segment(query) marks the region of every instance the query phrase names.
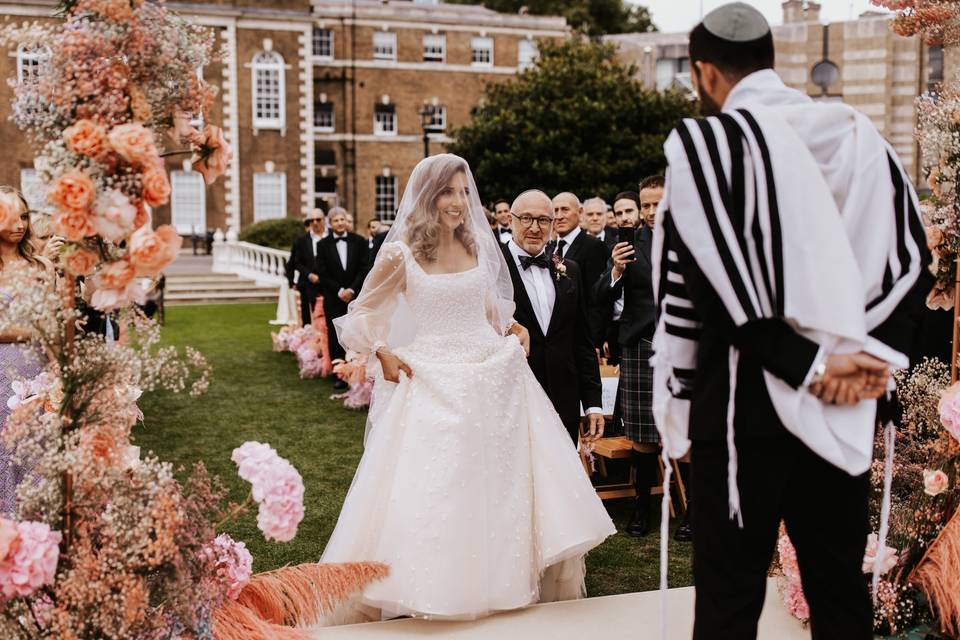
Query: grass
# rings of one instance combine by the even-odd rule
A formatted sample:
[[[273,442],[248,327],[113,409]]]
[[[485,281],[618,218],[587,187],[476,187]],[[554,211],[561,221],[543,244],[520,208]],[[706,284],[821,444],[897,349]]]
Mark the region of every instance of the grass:
[[[271,304],[173,307],[168,310],[163,342],[180,347],[191,345],[202,351],[214,367],[213,380],[208,393],[198,398],[161,392],[149,393],[140,401],[146,420],[134,433],[138,445],[181,467],[201,460],[230,487],[232,500],[241,501],[250,487],[237,476],[229,455],[235,447],[250,439],[269,443],[298,469],[304,478],[306,515],[295,540],[284,544],[265,541],[255,526],[255,513],[248,513],[227,528],[231,535],[246,542],[255,559],[255,571],[265,571],[287,564],[317,561],[332,531],[362,452],[365,413],[346,410],[340,402],[329,400],[333,385],[325,380],[300,380],[293,356],[271,352],[268,323],[275,311]],[[592,597],[658,588],[658,537],[655,531],[640,540],[618,533],[588,555],[587,589]],[[690,545],[671,543],[670,584],[678,587],[691,584]],[[628,501],[611,501],[606,504],[619,530],[624,529],[632,508]]]

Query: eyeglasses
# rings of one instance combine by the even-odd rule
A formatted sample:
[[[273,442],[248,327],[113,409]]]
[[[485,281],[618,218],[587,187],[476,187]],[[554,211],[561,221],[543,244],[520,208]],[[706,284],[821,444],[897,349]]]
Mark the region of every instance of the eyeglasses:
[[[547,229],[553,224],[554,218],[542,216],[543,217],[535,217],[527,215],[517,215],[511,212],[511,215],[519,220],[523,228],[530,228],[535,222],[540,229]]]

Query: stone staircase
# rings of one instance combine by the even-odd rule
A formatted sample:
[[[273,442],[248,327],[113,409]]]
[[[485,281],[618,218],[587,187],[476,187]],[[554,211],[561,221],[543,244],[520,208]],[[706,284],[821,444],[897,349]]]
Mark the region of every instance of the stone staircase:
[[[166,284],[165,303],[171,305],[201,304],[277,302],[279,291],[278,286],[258,286],[255,281],[228,274],[214,274],[208,273],[171,273],[167,275]]]

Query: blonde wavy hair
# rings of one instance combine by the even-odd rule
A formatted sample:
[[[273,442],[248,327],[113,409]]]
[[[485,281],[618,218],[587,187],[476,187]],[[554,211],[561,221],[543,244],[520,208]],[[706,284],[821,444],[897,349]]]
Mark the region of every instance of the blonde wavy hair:
[[[37,264],[35,242],[32,231],[32,218],[27,225],[26,231],[17,246],[17,251],[21,257],[31,264]],[[7,185],[0,185],[0,194],[14,195],[18,200],[23,208],[19,213],[21,214],[25,211],[30,211],[29,204],[22,192],[14,187]],[[0,269],[3,269],[3,262],[0,258]]]
[[[435,170],[415,176],[419,183],[409,185],[417,195],[410,213],[405,232],[405,242],[417,259],[426,262],[435,262],[438,258],[438,251],[441,232],[440,213],[436,204],[437,199],[457,174],[467,175],[467,166],[465,161],[458,157],[451,156],[447,158],[439,158],[434,162]],[[455,238],[459,240],[471,256],[477,256],[478,250],[469,212],[464,210],[462,223],[454,232]]]

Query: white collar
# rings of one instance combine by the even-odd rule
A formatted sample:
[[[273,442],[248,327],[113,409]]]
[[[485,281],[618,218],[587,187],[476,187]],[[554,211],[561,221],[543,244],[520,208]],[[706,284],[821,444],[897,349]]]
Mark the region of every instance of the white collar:
[[[577,225],[569,232],[566,235],[559,238],[565,241],[568,247],[571,245],[581,232],[581,228]]]
[[[752,105],[771,106],[812,103],[811,98],[804,94],[785,85],[779,75],[771,69],[764,69],[750,74],[739,81],[729,93],[722,109],[726,112],[740,108],[747,108]]]
[[[323,238],[323,235],[319,235],[315,234],[311,229],[309,233],[311,237],[314,241],[316,241]]]

